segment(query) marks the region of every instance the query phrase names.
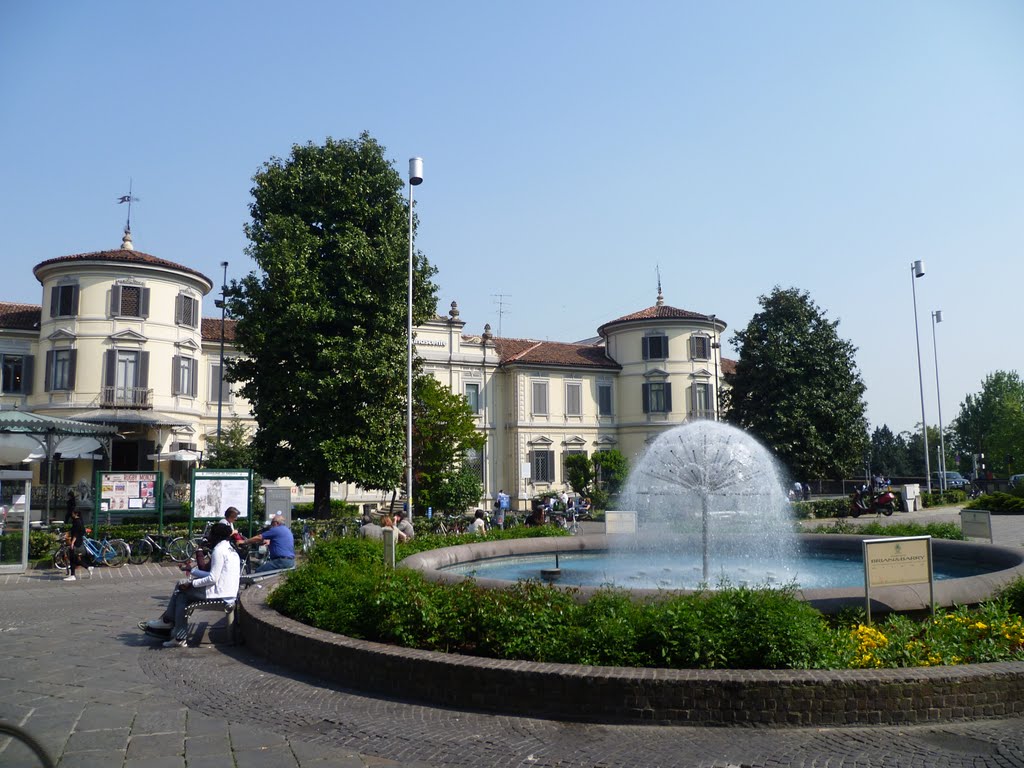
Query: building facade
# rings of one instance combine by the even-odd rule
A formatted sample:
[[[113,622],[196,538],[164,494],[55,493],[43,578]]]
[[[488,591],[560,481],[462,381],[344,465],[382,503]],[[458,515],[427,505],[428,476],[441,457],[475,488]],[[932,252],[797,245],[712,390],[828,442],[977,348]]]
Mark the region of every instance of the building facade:
[[[254,428],[249,405],[221,378],[221,361],[235,355],[233,321],[201,317],[203,299],[214,287],[213,281],[201,272],[136,250],[127,231],[119,249],[60,257],[39,263],[33,271],[41,286],[41,305],[0,303],[1,409],[18,409],[118,427],[110,455],[63,455],[53,468],[41,467],[60,488],[91,483],[94,469],[164,472],[169,502],[184,499],[189,471],[216,440],[218,425],[235,418]],[[655,305],[603,324],[594,339],[571,343],[493,337],[487,325],[481,335],[467,334],[454,301],[447,316],[438,316],[415,330],[415,345],[425,370],[468,402],[486,442],[480,454],[465,458],[480,472],[486,504],[503,488],[524,509],[530,498],[547,491],[569,490],[562,462],[569,455],[617,448],[632,462],[651,440],[670,427],[694,419],[717,419],[722,377],[733,363],[720,357],[719,337],[727,325],[716,317],[666,306],[660,288]],[[382,495],[339,483],[331,495],[358,503],[383,501]],[[312,488],[293,488],[294,500],[312,499]]]

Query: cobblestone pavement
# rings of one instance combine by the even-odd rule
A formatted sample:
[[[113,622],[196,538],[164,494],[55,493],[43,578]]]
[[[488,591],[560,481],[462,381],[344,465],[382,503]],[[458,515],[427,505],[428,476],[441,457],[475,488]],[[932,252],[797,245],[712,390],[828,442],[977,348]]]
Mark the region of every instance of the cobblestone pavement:
[[[1024,720],[1010,719],[911,727],[762,729],[580,724],[430,707],[346,691],[263,661],[240,647],[209,646],[164,649],[134,628],[139,619],[155,617],[166,599],[176,571],[155,566],[127,566],[121,570],[97,569],[93,578],[65,584],[54,571],[0,577],[0,720],[22,725],[43,742],[62,768],[159,768],[389,766],[535,766],[539,767],[692,766],[723,768],[734,766],[1024,766]],[[0,740],[0,766],[38,766],[22,746]],[[997,538],[1013,536],[1024,546],[1024,523],[996,518]],[[894,516],[891,520],[955,515],[955,510]]]

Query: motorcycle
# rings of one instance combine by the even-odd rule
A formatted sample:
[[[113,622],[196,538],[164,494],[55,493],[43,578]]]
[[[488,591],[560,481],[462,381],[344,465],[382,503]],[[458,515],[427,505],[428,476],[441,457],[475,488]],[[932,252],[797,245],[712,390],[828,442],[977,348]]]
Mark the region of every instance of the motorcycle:
[[[850,511],[851,516],[856,518],[863,514],[883,514],[890,517],[896,511],[897,503],[895,494],[888,490],[876,495],[864,488],[855,490],[851,498]]]

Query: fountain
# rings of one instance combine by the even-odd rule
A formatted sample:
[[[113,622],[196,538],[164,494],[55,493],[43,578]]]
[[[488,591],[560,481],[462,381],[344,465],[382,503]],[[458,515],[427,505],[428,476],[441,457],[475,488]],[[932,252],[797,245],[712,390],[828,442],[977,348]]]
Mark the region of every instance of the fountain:
[[[721,423],[701,421],[672,428],[653,441],[633,470],[622,495],[620,508],[637,512],[639,526],[637,536],[591,535],[552,538],[487,541],[420,553],[404,560],[401,565],[422,571],[428,579],[452,583],[471,577],[484,588],[500,588],[525,578],[552,577],[551,568],[558,560],[558,584],[576,589],[583,599],[606,585],[624,588],[640,600],[683,591],[714,588],[721,583],[753,586],[788,585],[798,597],[827,613],[865,605],[861,535],[797,534],[778,464],[765,448],[743,431]],[[1017,550],[971,542],[934,540],[935,600],[940,605],[978,603],[1024,572],[1024,561]],[[872,612],[926,610],[930,599],[928,586],[909,585],[872,591]]]
[[[743,533],[746,556],[752,565],[757,560],[762,567],[769,563],[783,563],[796,556],[796,539],[777,463],[764,447],[743,431],[720,422],[696,421],[676,427],[662,434],[649,447],[630,476],[622,497],[622,508],[637,511],[641,525],[639,543],[643,546],[673,553],[686,551],[685,537],[695,524],[699,525],[702,578],[705,583],[710,582],[712,554],[736,543]],[[717,575],[728,578],[738,575],[718,568]]]

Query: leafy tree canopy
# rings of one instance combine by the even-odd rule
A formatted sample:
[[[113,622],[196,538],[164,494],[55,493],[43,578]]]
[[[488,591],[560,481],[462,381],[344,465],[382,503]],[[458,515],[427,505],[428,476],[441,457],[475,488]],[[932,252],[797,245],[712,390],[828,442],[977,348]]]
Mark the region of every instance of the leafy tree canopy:
[[[461,512],[479,502],[482,492],[478,471],[466,463],[467,458],[482,451],[485,436],[477,431],[473,414],[465,398],[452,392],[430,375],[417,376],[414,382],[413,445],[413,467],[414,499],[416,506],[421,509],[431,506],[437,511],[450,512]]]
[[[855,362],[856,348],[837,334],[838,321],[829,321],[805,291],[775,288],[771,294],[758,299],[763,311],[756,313],[745,329],[737,331],[731,340],[740,352],[735,372],[725,377],[731,389],[723,393],[727,406],[726,419],[756,436],[776,453],[795,478],[845,477],[862,469],[868,442],[864,386]]]
[[[880,474],[886,477],[901,477],[909,475],[909,458],[907,441],[904,435],[893,433],[886,424],[875,429],[871,437],[871,469],[873,474]]]
[[[628,459],[617,449],[597,451],[591,458],[596,474],[599,479],[599,485],[609,494],[618,494],[627,479],[629,468]]]
[[[584,453],[565,455],[564,464],[567,482],[576,494],[581,495],[588,490],[593,480],[593,468],[591,459]]]
[[[248,431],[239,418],[235,417],[222,429],[220,440],[213,443],[203,460],[204,468],[223,469],[251,469],[254,465],[254,457]]]
[[[294,146],[288,159],[271,158],[254,177],[247,249],[259,269],[231,285],[227,293],[229,310],[237,322],[235,341],[241,355],[226,370],[228,380],[242,383],[241,392],[250,402],[258,427],[252,442],[257,469],[267,477],[288,476],[298,483],[315,483],[315,507],[327,509],[330,482],[353,482],[374,490],[396,487],[403,470],[409,215],[403,180],[385,156],[385,149],[365,132],[357,139]],[[435,270],[421,253],[414,258],[414,323],[421,323],[436,312],[436,287],[431,280]]]
[[[994,472],[1019,473],[1024,461],[1024,382],[1016,371],[997,371],[985,377],[980,393],[967,395],[951,427],[955,448],[961,455],[961,461],[970,466],[970,455],[984,452],[986,466]]]

